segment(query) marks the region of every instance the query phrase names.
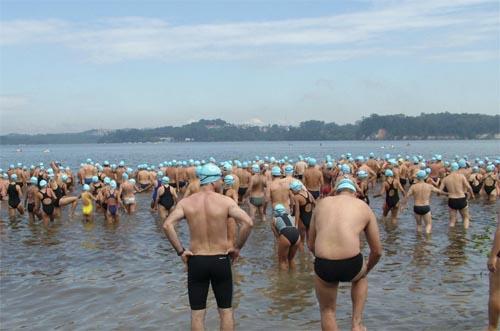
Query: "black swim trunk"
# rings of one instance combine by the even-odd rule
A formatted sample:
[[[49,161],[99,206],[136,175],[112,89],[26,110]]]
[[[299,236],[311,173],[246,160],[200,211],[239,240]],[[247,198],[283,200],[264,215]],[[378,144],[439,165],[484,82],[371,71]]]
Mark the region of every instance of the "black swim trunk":
[[[9,199],[8,204],[10,208],[15,209],[18,207],[21,202],[19,198],[12,200]]]
[[[296,244],[300,236],[298,229],[294,227],[290,226],[289,226],[284,228],[280,231],[280,235],[283,235],[289,241],[292,246]]]
[[[403,187],[407,184],[407,180],[404,178],[400,178],[400,183]]]
[[[187,182],[185,181],[179,181],[178,185],[180,189],[181,188],[184,188],[187,184]]]
[[[314,198],[314,199],[318,199],[320,195],[320,191],[309,191]]]
[[[27,207],[29,213],[33,213],[34,211],[35,203],[29,203],[28,202]]]
[[[233,284],[230,257],[226,255],[203,256],[199,255],[189,257],[188,262],[188,293],[190,306],[192,310],[201,310],[206,308],[206,304],[209,286],[210,282],[211,283],[218,308],[232,308]]]
[[[449,208],[456,210],[461,210],[467,207],[467,201],[466,197],[462,197],[464,198],[449,198],[448,200],[448,204]]]
[[[248,188],[246,187],[241,187],[238,189],[238,193],[239,197],[243,197],[247,191]]]
[[[302,181],[303,177],[303,175],[299,174],[298,174],[294,176],[295,178],[301,181]]]
[[[413,209],[415,214],[421,215],[425,215],[430,212],[430,207],[429,205],[421,206],[417,206],[415,205]]]
[[[363,266],[363,257],[360,252],[359,254],[351,258],[339,260],[332,260],[316,257],[314,264],[314,269],[317,276],[324,281],[329,283],[340,282],[349,282],[357,276],[361,270]]]

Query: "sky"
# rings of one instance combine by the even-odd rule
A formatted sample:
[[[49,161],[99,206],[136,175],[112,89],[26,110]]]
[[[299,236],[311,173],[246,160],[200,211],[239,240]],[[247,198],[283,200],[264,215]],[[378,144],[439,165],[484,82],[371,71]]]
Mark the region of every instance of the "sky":
[[[74,132],[92,129],[143,128],[185,124],[201,119],[220,118],[232,123],[251,124],[293,124],[314,119],[341,124],[354,122],[373,113],[414,115],[436,112],[500,114],[500,9],[498,0],[397,0],[311,1],[302,0],[192,1],[97,1],[46,1],[0,0],[0,133],[29,133]]]

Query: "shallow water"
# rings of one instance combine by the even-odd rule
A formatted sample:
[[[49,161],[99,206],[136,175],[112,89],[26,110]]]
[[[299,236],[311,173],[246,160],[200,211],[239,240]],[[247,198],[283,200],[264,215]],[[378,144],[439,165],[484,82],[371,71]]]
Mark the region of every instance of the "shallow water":
[[[5,201],[0,212],[0,324],[2,329],[76,329],[150,329],[183,330],[189,328],[189,314],[184,267],[163,234],[157,216],[149,211],[149,194],[139,194],[139,211],[131,217],[124,215],[118,225],[107,225],[100,214],[90,225],[82,223],[80,214],[71,219],[67,215],[47,229],[38,224],[30,225],[25,218],[7,219]],[[434,221],[433,234],[429,237],[416,234],[411,206],[401,216],[397,227],[379,220],[384,256],[369,277],[369,294],[365,310],[365,323],[371,330],[480,330],[487,322],[488,273],[486,261],[496,223],[495,218],[496,205],[478,201],[469,202],[472,218],[471,228],[465,232],[460,226],[450,230],[447,225],[447,207],[443,198],[433,197],[432,208]],[[246,158],[267,154],[296,156],[301,153],[319,157],[326,154],[338,155],[350,151],[355,155],[372,151],[382,154],[422,154],[427,157],[439,152],[446,157],[466,154],[470,157],[499,155],[499,144],[494,141],[440,142],[388,142],[321,142],[225,143],[27,146],[18,154],[13,146],[0,146],[2,169],[10,162],[32,163],[54,159],[64,160],[74,168],[87,157],[115,162],[124,159],[132,164],[177,159],[216,157],[222,159],[231,157]],[[319,311],[313,288],[312,258],[306,254],[297,255],[297,269],[292,272],[279,272],[275,255],[274,239],[268,223],[257,220],[254,230],[242,252],[242,260],[234,267],[236,319],[240,330],[273,329],[302,330],[319,329]],[[338,295],[338,321],[341,329],[349,329],[351,310],[349,285],[342,285]],[[209,294],[207,325],[212,331],[219,328],[214,298]],[[382,198],[371,200],[376,215],[381,215]],[[180,228],[182,241],[187,245],[186,226]],[[44,148],[49,148],[51,153],[43,153]]]

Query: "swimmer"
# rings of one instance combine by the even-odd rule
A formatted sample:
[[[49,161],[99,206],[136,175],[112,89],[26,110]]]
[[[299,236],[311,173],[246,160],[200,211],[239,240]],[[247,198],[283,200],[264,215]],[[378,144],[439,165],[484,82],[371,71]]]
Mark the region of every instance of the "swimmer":
[[[17,211],[20,215],[24,215],[24,210],[22,202],[22,198],[23,194],[22,195],[21,185],[17,184],[18,180],[17,174],[13,173],[10,176],[10,182],[7,188],[8,204],[8,213],[10,218],[15,217]]]
[[[71,216],[74,216],[79,197],[75,196],[67,196],[67,189],[65,183],[67,176],[65,175],[62,176],[60,181],[54,179],[54,174],[49,174],[49,186],[54,194],[56,198],[54,201],[54,216],[58,219],[61,215],[61,208],[72,203]]]
[[[104,202],[107,208],[106,213],[106,219],[108,223],[119,222],[119,215],[118,210],[120,205],[122,205],[121,199],[119,193],[117,189],[117,184],[115,180],[111,180],[110,184],[109,189],[104,191]]]
[[[149,173],[144,165],[142,165],[138,171],[137,174],[137,183],[139,188],[138,193],[144,192],[147,191],[154,186],[154,182],[151,181],[151,178]]]
[[[262,220],[265,216],[264,204],[265,206],[265,194],[267,185],[267,181],[265,177],[261,172],[261,170],[258,164],[254,164],[252,167],[252,176],[249,183],[249,190],[247,190],[245,198],[249,196],[250,217],[254,220],[257,212],[257,210]]]
[[[297,228],[297,223],[296,219],[288,214],[285,207],[281,204],[277,204],[274,209],[274,218],[271,226],[278,245],[278,258],[280,269],[285,270],[293,269],[295,267],[294,258],[301,241],[299,232]]]
[[[357,173],[357,181],[355,184],[359,187],[359,191],[357,193],[357,197],[362,200],[366,202],[369,206],[370,201],[369,200],[368,192],[369,186],[369,174],[364,170],[358,170]]]
[[[483,179],[483,185],[481,193],[491,202],[495,202],[497,197],[497,192],[500,192],[499,189],[499,181],[498,181],[494,172],[495,168],[493,164],[491,164],[486,167],[486,171],[487,171]]]
[[[301,240],[300,249],[303,250],[303,243],[307,242],[310,223],[315,205],[315,200],[311,193],[306,189],[300,181],[296,180],[289,185],[290,190],[292,194],[294,203],[294,210],[293,215],[298,222],[298,229],[300,234]]]
[[[42,215],[40,211],[40,202],[37,195],[38,191],[38,181],[37,177],[31,177],[27,185],[28,186],[24,203],[24,207],[27,208],[28,212],[29,222],[32,223],[35,221],[35,215],[39,220],[42,219]]]
[[[308,246],[315,257],[314,267],[316,295],[320,306],[321,326],[323,330],[337,330],[336,317],[336,302],[338,282],[352,282],[351,296],[353,309],[352,314],[352,331],[365,330],[362,320],[363,309],[367,296],[368,286],[367,275],[378,262],[382,254],[382,249],[376,217],[368,205],[355,197],[356,188],[351,180],[345,179],[338,183],[336,187],[337,194],[333,197],[327,197],[319,201],[312,218],[308,242]],[[360,235],[363,231],[370,250],[368,262],[364,262],[360,249]]]
[[[54,193],[48,186],[47,181],[42,179],[39,183],[40,190],[37,194],[39,199],[41,203],[42,213],[42,219],[45,226],[49,226],[49,220],[51,223],[54,219],[54,201],[57,199]]]
[[[323,184],[321,188],[321,197],[325,197],[331,194],[332,188],[335,172],[333,168],[333,163],[329,160],[324,166],[321,171],[322,171],[323,179]]]
[[[128,179],[126,172],[121,176],[124,180],[121,185],[119,189],[119,193],[121,197],[122,205],[128,215],[133,214],[136,210],[136,206],[135,191],[136,193],[135,180],[133,179]]]
[[[97,199],[90,193],[90,187],[88,184],[84,184],[82,190],[84,191],[81,195],[82,203],[82,213],[85,221],[88,222],[93,220],[93,201]]]
[[[315,199],[319,199],[321,190],[321,188],[324,184],[323,179],[323,175],[321,171],[316,167],[317,163],[315,158],[310,158],[308,161],[308,168],[304,171],[303,182],[305,187],[312,195]]]
[[[245,193],[247,193],[248,187],[252,176],[250,172],[248,170],[248,163],[243,161],[242,168],[237,170],[239,171],[235,173],[237,176],[239,180],[240,186],[239,184],[238,195],[240,200],[239,202],[240,204],[244,203],[243,198],[244,197],[249,196]]]
[[[235,201],[235,203],[238,203],[238,196],[237,191],[234,187],[235,181],[236,176],[230,175],[226,175],[224,178],[223,192],[222,190],[223,195],[229,197]],[[236,227],[236,223],[233,218],[229,217],[228,220],[228,239],[232,247],[234,246],[235,242],[236,231],[237,231]]]
[[[455,162],[453,162],[450,167],[451,173],[441,181],[440,190],[444,192],[444,187],[448,193],[449,221],[449,226],[454,227],[456,223],[456,213],[458,210],[461,215],[465,229],[469,228],[469,213],[466,192],[469,192],[472,200],[475,196],[469,183],[464,175],[458,172],[460,166]]]
[[[303,176],[306,168],[307,168],[308,165],[307,164],[302,156],[299,156],[299,161],[297,161],[294,167],[295,178],[296,178],[301,181],[303,180]]]
[[[422,223],[425,223],[425,230],[426,234],[430,234],[432,230],[432,216],[430,206],[430,197],[433,192],[438,194],[447,195],[447,193],[436,188],[432,185],[425,182],[428,175],[424,170],[419,170],[416,175],[417,182],[412,185],[407,193],[405,198],[402,203],[402,206],[406,206],[408,198],[412,196],[414,197],[414,205],[413,209],[417,228],[417,232],[422,232]]]
[[[282,204],[286,208],[289,213],[293,208],[293,196],[290,190],[289,185],[286,184],[287,182],[281,178],[281,171],[279,167],[275,166],[271,169],[272,178],[272,182],[268,186],[268,192],[267,194],[270,198],[271,205],[273,209],[278,204]]]
[[[395,179],[392,170],[387,169],[384,174],[386,178],[381,188],[381,192],[373,197],[378,197],[386,193],[385,202],[383,209],[383,215],[384,219],[391,211],[391,220],[392,224],[396,224],[399,210],[399,192],[400,190],[404,198],[406,196],[405,192],[400,182]]]
[[[168,176],[164,176],[161,180],[162,186],[158,189],[158,193],[155,201],[155,205],[158,209],[160,218],[162,221],[166,219],[172,209],[177,202],[177,194],[175,188],[169,184],[170,180]]]
[[[211,283],[219,311],[221,330],[234,330],[234,319],[232,307],[233,282],[231,264],[237,261],[240,249],[244,246],[253,226],[252,220],[231,198],[215,193],[220,190],[221,174],[220,168],[209,162],[201,168],[199,172],[201,188],[199,192],[181,200],[164,223],[163,228],[168,239],[182,260],[187,266],[188,278],[188,294],[191,311],[191,330],[204,330],[204,325],[208,288]],[[190,248],[185,250],[176,233],[175,226],[183,219],[187,219],[190,241]],[[227,227],[227,221],[231,216],[239,224],[239,231],[236,244],[232,247],[228,240]]]
[[[483,176],[480,171],[479,167],[475,166],[472,169],[472,173],[469,177],[468,180],[473,192],[478,195],[480,194],[483,184]]]

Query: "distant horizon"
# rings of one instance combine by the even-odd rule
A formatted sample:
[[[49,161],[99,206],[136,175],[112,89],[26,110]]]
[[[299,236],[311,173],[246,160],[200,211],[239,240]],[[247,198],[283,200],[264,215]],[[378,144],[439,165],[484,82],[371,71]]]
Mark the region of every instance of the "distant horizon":
[[[114,1],[97,1],[7,0],[0,3],[0,132],[35,134],[49,132],[79,132],[92,128],[113,130],[139,126],[146,128],[166,124],[178,126],[203,118],[222,118],[232,123],[295,125],[309,118],[342,124],[352,123],[367,113],[417,115],[423,111],[462,113],[471,110],[477,113],[494,115],[500,112],[500,78],[498,72],[500,57],[500,3],[496,0],[421,0],[287,1],[277,0],[241,2],[213,1],[127,1],[127,5]]]
[[[201,118],[197,120],[194,120],[184,124],[178,125],[169,124],[147,127],[126,127],[113,129],[107,128],[90,128],[78,131],[43,132],[31,134],[32,133],[15,132],[1,133],[0,136],[17,135],[28,135],[32,136],[54,134],[77,134],[86,132],[99,131],[112,132],[120,130],[147,130],[166,127],[181,127],[193,123],[197,123],[204,120],[209,121],[222,120],[231,125],[244,126],[254,126],[263,127],[276,125],[283,126],[296,127],[300,125],[300,123],[311,121],[322,121],[326,123],[334,123],[340,125],[354,125],[364,118],[368,118],[372,115],[385,116],[395,116],[400,115],[410,117],[416,117],[423,115],[446,113],[453,115],[459,115],[463,114],[472,115],[477,115],[500,116],[500,114],[496,114],[492,115],[488,114],[463,112],[462,113],[440,112],[425,113],[423,112],[417,115],[409,115],[401,113],[387,114],[382,115],[376,114],[369,114],[349,123],[340,123],[333,121],[328,121],[320,119],[305,119],[299,122],[287,124],[283,123],[247,123],[249,122],[237,123],[231,122],[223,118]]]

